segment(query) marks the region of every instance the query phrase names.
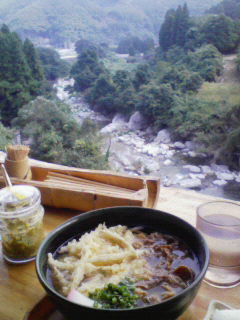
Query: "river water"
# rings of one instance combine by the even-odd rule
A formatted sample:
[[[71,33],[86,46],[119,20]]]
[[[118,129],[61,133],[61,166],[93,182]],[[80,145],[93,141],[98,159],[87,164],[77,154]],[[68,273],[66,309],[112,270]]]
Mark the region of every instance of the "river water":
[[[191,143],[185,144],[180,142],[166,141],[160,141],[155,137],[142,131],[129,129],[128,122],[119,116],[116,116],[113,120],[91,110],[81,97],[70,97],[68,93],[64,90],[66,86],[72,84],[72,80],[63,79],[59,79],[55,86],[57,90],[57,94],[60,99],[69,105],[77,121],[81,123],[86,118],[91,119],[101,127],[104,138],[103,150],[106,151],[110,147],[109,165],[112,170],[133,175],[148,175],[160,177],[161,185],[197,190],[203,193],[235,200],[240,200],[240,173],[230,171],[227,166],[211,164],[208,158],[205,154],[199,154],[192,148]]]

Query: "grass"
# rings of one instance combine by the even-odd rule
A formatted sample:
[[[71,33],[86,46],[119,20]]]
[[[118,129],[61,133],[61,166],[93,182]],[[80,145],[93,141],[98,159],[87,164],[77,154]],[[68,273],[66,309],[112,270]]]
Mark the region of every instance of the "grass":
[[[240,104],[240,83],[213,83],[205,82],[202,86],[197,95],[198,98],[202,100],[207,101],[218,102],[227,106],[231,108],[232,106]]]
[[[139,62],[134,62],[128,63],[125,58],[121,57],[119,57],[114,53],[113,53],[106,58],[102,60],[105,66],[111,73],[112,74],[116,74],[114,73],[118,70],[123,70],[131,72],[136,69],[137,65],[138,67]]]

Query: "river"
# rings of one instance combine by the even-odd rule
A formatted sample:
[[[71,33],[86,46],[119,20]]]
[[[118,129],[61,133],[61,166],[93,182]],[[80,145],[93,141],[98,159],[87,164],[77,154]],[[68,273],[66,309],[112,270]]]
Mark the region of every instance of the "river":
[[[81,123],[84,119],[89,118],[96,122],[100,126],[104,139],[103,151],[106,151],[110,145],[109,165],[112,170],[133,175],[149,175],[161,178],[161,185],[197,190],[203,193],[234,200],[240,200],[240,173],[231,171],[227,166],[212,164],[206,154],[197,153],[192,142],[183,143],[179,141],[171,141],[170,136],[166,130],[162,130],[157,137],[152,135],[146,131],[134,130],[129,129],[129,122],[118,114],[113,120],[91,110],[89,106],[79,97],[70,96],[64,89],[67,85],[72,84],[72,80],[63,79],[59,79],[55,86],[57,90],[57,94],[60,99],[69,105],[77,121]]]

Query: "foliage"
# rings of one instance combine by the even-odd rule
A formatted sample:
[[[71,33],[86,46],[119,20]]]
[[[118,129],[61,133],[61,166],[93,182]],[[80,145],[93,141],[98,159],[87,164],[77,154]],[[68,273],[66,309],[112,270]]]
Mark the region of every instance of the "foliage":
[[[71,74],[75,81],[74,85],[74,89],[77,91],[82,91],[92,86],[99,76],[107,72],[102,62],[99,61],[99,59],[95,50],[87,50],[82,52],[83,53],[78,56],[77,62],[73,65],[71,70]]]
[[[213,16],[208,18],[208,19],[201,28],[201,32],[203,41],[211,44],[215,46],[220,52],[225,54],[234,52],[238,46],[240,38],[239,29],[239,25],[230,18],[223,15]]]
[[[9,144],[13,142],[14,135],[12,130],[5,127],[4,127],[2,123],[0,121],[0,150],[1,150],[5,151],[5,147]]]
[[[187,37],[187,33],[190,27],[190,22],[189,13],[186,3],[182,6],[178,6],[177,10],[172,9],[168,10],[166,14],[165,19],[161,27],[159,34],[159,43],[163,51],[167,51],[171,46],[175,46],[184,47],[186,42]]]
[[[39,57],[41,61],[44,71],[45,76],[47,80],[54,81],[57,79],[68,75],[69,69],[70,68],[67,62],[62,60],[59,55],[57,51],[51,48],[39,47],[38,50]]]
[[[220,163],[229,165],[233,169],[239,170],[240,142],[239,144],[240,132],[239,126],[240,120],[240,111],[239,104],[226,106],[226,100],[213,100],[209,97],[208,99],[201,97],[186,96],[178,99],[176,104],[172,111],[174,116],[170,119],[169,126],[173,131],[173,135],[187,140],[191,139],[196,141],[202,145],[202,150],[212,154],[214,160]]]
[[[10,31],[6,25],[3,25],[0,31],[0,114],[4,124],[9,125],[11,121],[17,114],[18,110],[21,106],[29,101],[40,93],[41,93],[41,89],[44,79],[39,61],[34,47],[30,41],[26,40],[24,45],[16,33]]]
[[[0,5],[0,21],[7,23],[15,30],[21,33],[23,38],[28,37],[32,39],[50,39],[50,43],[56,47],[62,47],[70,43],[73,43],[80,39],[87,39],[96,42],[106,41],[112,43],[116,43],[128,34],[140,37],[148,36],[153,38],[157,33],[167,10],[185,2],[181,0],[161,0],[161,2],[154,0],[110,1],[108,0],[58,0],[57,5],[55,0],[1,0]],[[221,0],[211,0],[210,2],[205,0],[186,0],[191,12],[195,15],[199,15],[211,6],[219,2]]]
[[[31,150],[31,154],[34,158],[50,162],[59,163],[67,165],[80,167],[100,169],[106,168],[105,156],[101,154],[100,143],[100,137],[92,124],[86,124],[81,127],[71,115],[69,108],[65,105],[59,102],[50,101],[42,97],[39,97],[21,108],[18,113],[18,117],[14,121],[14,125],[20,130],[22,138],[30,143]]]
[[[108,75],[101,75],[96,81],[92,87],[89,94],[88,95],[88,101],[93,104],[97,104],[96,103],[99,99],[108,95],[113,95],[115,92],[115,87],[111,79]],[[110,110],[106,110],[107,114]]]
[[[240,49],[238,49],[237,57],[236,62],[238,72],[240,73]]]
[[[181,62],[187,65],[187,67],[191,70],[195,72],[198,72],[199,74],[204,80],[209,81],[215,81],[216,77],[216,76],[221,75],[220,74],[222,70],[222,57],[221,55],[215,47],[211,45],[205,45],[192,52],[191,51],[184,57],[183,58]]]
[[[212,7],[208,10],[205,12],[212,14],[223,14],[235,20],[240,19],[240,1],[238,0],[223,0],[218,4]]]
[[[89,40],[85,39],[80,39],[82,40],[78,40],[75,44],[75,49],[79,56],[80,55],[85,51],[88,50],[92,51],[96,51],[97,54],[99,58],[102,58],[106,56],[105,50],[102,48],[105,46],[98,45]]]
[[[141,113],[152,121],[157,128],[165,127],[168,126],[168,122],[172,115],[172,109],[175,103],[175,98],[174,93],[170,85],[166,84],[163,84],[159,86],[149,84],[149,85],[144,86],[143,90],[140,92],[138,101],[136,107]]]
[[[142,40],[139,37],[135,36],[131,36],[121,39],[116,50],[117,53],[124,54],[128,54],[133,55],[135,54],[131,54],[132,51],[136,53],[145,53],[150,50],[154,48],[154,43],[153,39],[149,37]]]
[[[144,64],[146,65],[139,65],[136,70],[133,80],[133,84],[135,89],[138,90],[141,86],[146,84],[149,83],[150,79],[150,74],[149,70],[148,65]]]

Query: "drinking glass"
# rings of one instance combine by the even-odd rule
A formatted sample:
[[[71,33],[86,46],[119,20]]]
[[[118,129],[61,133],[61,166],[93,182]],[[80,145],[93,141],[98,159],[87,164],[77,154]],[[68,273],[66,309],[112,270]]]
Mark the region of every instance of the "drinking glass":
[[[210,262],[208,270],[205,277],[205,281],[210,284],[217,287],[234,287],[240,283],[240,205],[227,201],[214,201],[212,202],[204,203],[197,208],[197,220],[196,227],[201,232],[208,244],[210,252]]]

